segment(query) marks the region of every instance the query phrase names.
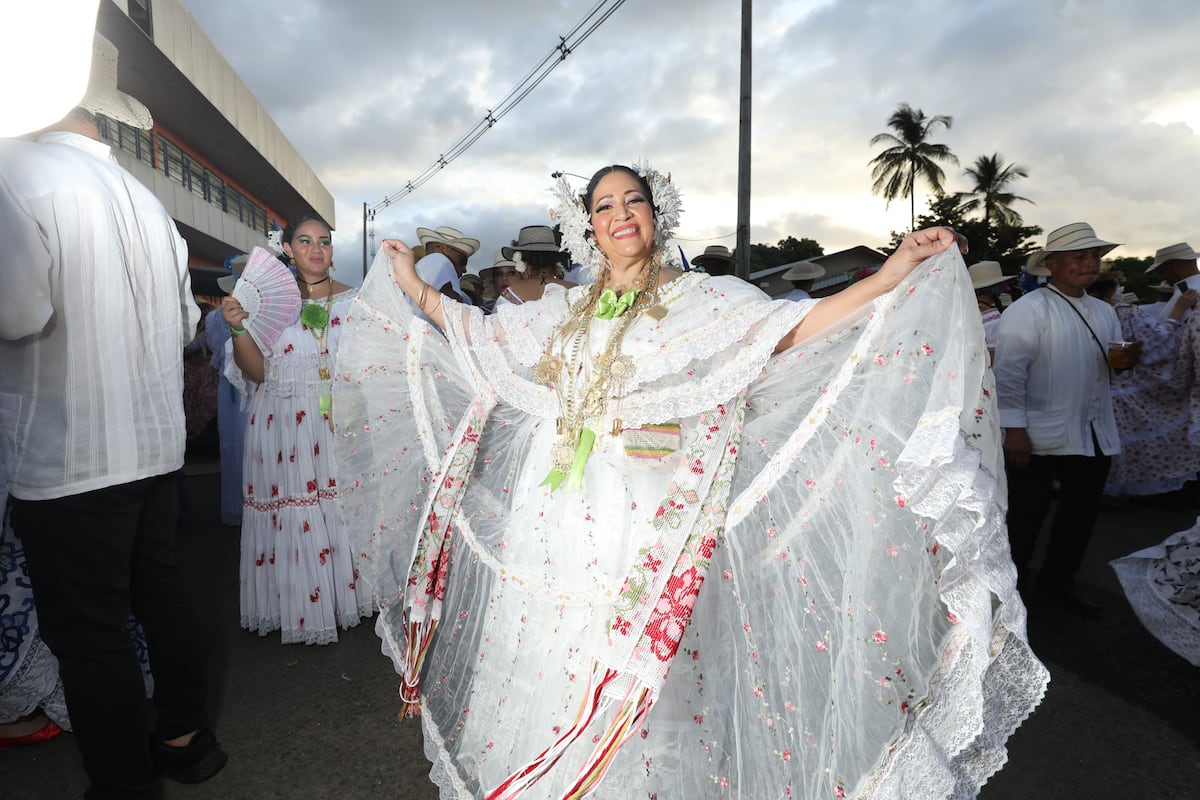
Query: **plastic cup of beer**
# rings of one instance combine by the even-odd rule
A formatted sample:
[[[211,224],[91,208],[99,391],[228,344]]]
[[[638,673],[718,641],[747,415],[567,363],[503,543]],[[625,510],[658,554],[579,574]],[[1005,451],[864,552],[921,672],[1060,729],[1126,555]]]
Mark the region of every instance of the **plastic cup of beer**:
[[[1134,342],[1128,341],[1113,341],[1108,343],[1108,367],[1115,369],[1126,369],[1134,366]]]

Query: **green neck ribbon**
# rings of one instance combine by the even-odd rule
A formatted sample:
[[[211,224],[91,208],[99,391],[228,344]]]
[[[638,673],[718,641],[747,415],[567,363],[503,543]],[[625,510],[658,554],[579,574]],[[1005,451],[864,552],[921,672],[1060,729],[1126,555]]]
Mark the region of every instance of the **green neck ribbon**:
[[[581,431],[570,469],[569,476],[556,469],[552,469],[540,485],[550,487],[551,492],[555,491],[566,478],[568,491],[576,491],[582,486],[582,476],[596,437],[595,433],[590,429],[585,427]]]
[[[597,301],[594,316],[600,319],[612,319],[625,313],[633,304],[640,292],[638,289],[630,289],[618,297],[614,289],[608,288],[603,291]]]

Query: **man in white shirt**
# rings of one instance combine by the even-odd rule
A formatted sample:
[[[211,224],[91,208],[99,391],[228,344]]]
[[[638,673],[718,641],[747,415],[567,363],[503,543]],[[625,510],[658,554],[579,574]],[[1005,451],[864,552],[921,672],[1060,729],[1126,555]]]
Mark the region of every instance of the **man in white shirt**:
[[[1122,340],[1120,324],[1112,306],[1085,292],[1099,273],[1101,256],[1120,245],[1098,239],[1087,223],[1074,223],[1049,233],[1045,248],[1035,255],[1036,266],[1045,266],[1052,276],[1048,285],[1023,295],[1002,314],[997,330],[997,346],[994,366],[1009,488],[1008,526],[1013,558],[1023,587],[1027,585],[1029,567],[1044,517],[1048,513],[1054,481],[1061,487],[1044,560],[1037,587],[1082,614],[1097,615],[1101,607],[1074,583],[1094,526],[1112,455],[1119,453],[1119,438],[1112,405],[1107,358],[1108,342]]]
[[[1182,292],[1181,282],[1189,289],[1200,290],[1200,271],[1197,267],[1197,260],[1200,255],[1185,241],[1161,248],[1156,252],[1154,260],[1145,272],[1157,276],[1165,283],[1174,287],[1171,298],[1158,309],[1160,319],[1167,318]]]
[[[466,236],[460,231],[447,225],[433,229],[417,227],[417,235],[427,254],[416,263],[416,270],[421,279],[445,295],[461,302],[470,303],[470,298],[461,288],[460,279],[467,271],[468,259],[479,249],[480,241]],[[432,306],[434,300],[430,299],[427,304]]]
[[[99,134],[96,113],[147,130],[153,123],[143,104],[117,90],[116,48],[97,34],[89,88],[78,108],[35,140],[0,140],[0,273],[7,283],[0,295],[0,459],[7,461],[13,527],[24,547],[43,638],[57,657],[74,733],[91,784],[87,797],[152,797],[156,771],[182,782],[202,782],[224,766],[226,757],[205,725],[205,653],[176,548],[180,470],[184,455],[182,351],[195,332],[200,313],[191,296],[185,244],[160,202],[117,162]],[[131,611],[143,625],[151,655],[157,717],[153,744],[146,739],[149,717],[141,670],[127,627]]]
[[[826,274],[823,267],[811,261],[804,260],[793,264],[788,270],[783,273],[782,278],[791,282],[794,288],[780,298],[795,301],[812,299],[810,292],[816,279],[822,277]]]

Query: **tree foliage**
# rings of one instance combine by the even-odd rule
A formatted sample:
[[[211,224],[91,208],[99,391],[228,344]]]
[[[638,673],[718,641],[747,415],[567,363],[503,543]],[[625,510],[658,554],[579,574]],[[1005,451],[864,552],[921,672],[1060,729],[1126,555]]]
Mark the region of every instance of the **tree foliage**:
[[[822,246],[814,240],[809,238],[797,239],[793,236],[789,236],[774,245],[755,243],[750,245],[750,272],[813,258],[824,254]]]
[[[1153,263],[1153,258],[1148,256],[1143,258],[1129,257],[1118,257],[1106,261],[1104,268],[1112,269],[1121,272],[1123,276],[1124,291],[1136,293],[1143,303],[1152,303],[1158,300],[1157,292],[1152,287],[1161,282],[1161,277],[1155,273],[1146,273],[1146,269]]]
[[[1005,225],[994,228],[986,224],[984,220],[967,218],[957,195],[939,194],[931,201],[929,212],[918,217],[916,221],[916,229],[937,226],[949,226],[968,238],[969,252],[964,257],[968,264],[991,259],[1000,263],[1005,273],[1013,275],[1018,273],[1031,253],[1040,248],[1035,238],[1043,232],[1039,226]],[[891,231],[890,243],[881,250],[889,254],[897,248],[907,232]]]
[[[886,148],[868,163],[872,166],[873,192],[882,195],[888,203],[897,198],[910,198],[910,219],[914,229],[916,225],[915,204],[915,187],[918,177],[928,183],[935,193],[941,193],[945,174],[939,162],[959,163],[947,145],[928,141],[934,126],[941,125],[948,129],[952,126],[952,117],[944,115],[927,117],[921,109],[914,109],[906,103],[901,103],[888,119],[888,126],[896,133],[888,132],[879,133],[870,140],[870,145],[887,144]]]
[[[964,172],[972,181],[973,189],[955,194],[963,213],[977,212],[981,215],[982,231],[977,241],[981,244],[980,259],[986,259],[990,256],[994,230],[998,239],[1006,238],[1005,229],[1019,229],[1023,223],[1021,216],[1012,206],[1018,201],[1034,202],[1009,191],[1010,185],[1019,178],[1029,177],[1027,169],[1019,164],[1004,164],[1000,153],[995,153],[989,156],[979,156],[972,167],[968,167]]]

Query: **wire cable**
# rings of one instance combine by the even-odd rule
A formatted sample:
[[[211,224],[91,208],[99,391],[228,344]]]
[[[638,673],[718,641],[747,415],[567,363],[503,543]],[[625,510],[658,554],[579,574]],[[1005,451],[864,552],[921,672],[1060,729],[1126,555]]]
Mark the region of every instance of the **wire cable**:
[[[457,140],[421,172],[398,189],[370,208],[371,214],[386,208],[415,191],[468,150],[489,130],[508,114],[548,77],[550,73],[570,55],[624,4],[627,0],[599,0],[566,36],[560,36],[559,41],[495,107],[487,111],[483,118]]]

